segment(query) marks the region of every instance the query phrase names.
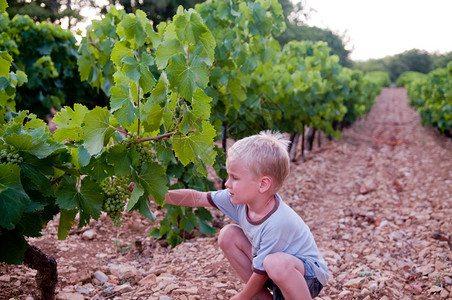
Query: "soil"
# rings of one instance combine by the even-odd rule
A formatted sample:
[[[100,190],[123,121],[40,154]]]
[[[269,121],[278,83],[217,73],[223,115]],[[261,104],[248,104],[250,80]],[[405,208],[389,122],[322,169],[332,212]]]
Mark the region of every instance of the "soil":
[[[419,115],[408,103],[405,90],[401,88],[385,88],[377,100],[370,113],[342,132],[342,140],[332,140],[322,137],[320,147],[316,141],[314,149],[293,163],[290,176],[280,194],[308,224],[327,263],[331,274],[329,281],[317,299],[452,299],[452,140],[441,135],[434,129],[422,126]],[[58,218],[50,222],[40,238],[30,238],[29,242],[57,260],[59,278],[57,299],[228,299],[244,286],[217,246],[217,235],[206,237],[198,233],[175,248],[147,236],[154,224],[138,214],[132,213],[126,215],[124,224],[116,228],[105,215],[85,228],[73,229],[65,241],[57,241]],[[10,266],[0,263],[0,299],[38,299],[35,279],[36,271],[23,266]],[[212,209],[216,225],[223,226],[231,221]]]

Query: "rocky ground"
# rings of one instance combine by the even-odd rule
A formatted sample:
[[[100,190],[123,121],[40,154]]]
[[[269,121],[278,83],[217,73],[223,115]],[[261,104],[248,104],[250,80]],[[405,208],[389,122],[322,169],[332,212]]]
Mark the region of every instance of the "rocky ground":
[[[452,141],[430,128],[424,128],[417,113],[409,107],[405,89],[387,87],[382,93],[368,115],[343,132],[343,139],[330,141],[322,138],[322,144],[293,164],[291,174],[280,194],[302,217],[311,228],[318,245],[328,264],[331,274],[329,282],[317,299],[452,299]],[[29,240],[30,244],[35,245],[57,260],[59,276],[58,299],[147,299],[151,300],[188,299],[228,299],[244,286],[228,264],[217,245],[217,236],[205,237],[198,234],[193,238],[172,249],[148,236],[153,223],[137,214],[129,214],[121,227],[115,227],[109,219],[103,216],[88,227],[73,230],[65,241],[57,241],[57,220],[51,221],[43,231],[43,237]],[[34,277],[37,272],[25,267],[0,264],[0,299],[37,299]],[[213,210],[217,224],[223,225],[231,222]]]

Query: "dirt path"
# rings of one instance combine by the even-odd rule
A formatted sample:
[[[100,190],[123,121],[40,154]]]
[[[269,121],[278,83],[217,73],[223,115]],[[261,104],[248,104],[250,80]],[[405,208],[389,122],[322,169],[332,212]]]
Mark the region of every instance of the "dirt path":
[[[437,134],[434,130],[422,127],[418,114],[409,107],[404,89],[391,88],[384,90],[368,115],[343,132],[343,139],[336,141],[322,140],[322,146],[305,155],[307,160],[295,163],[281,195],[303,218],[310,227],[331,271],[330,281],[318,299],[452,299],[452,141]],[[81,230],[74,230],[65,241],[56,241],[57,221],[52,221],[44,231],[44,237],[29,241],[57,259],[60,282],[58,287],[60,299],[228,299],[244,286],[230,267],[216,244],[216,237],[196,237],[171,250],[146,236],[153,224],[136,214],[131,214],[120,228],[113,227],[110,221],[104,217]],[[36,294],[33,277],[37,273],[22,266],[14,267],[0,264],[0,299],[14,297],[26,299]],[[106,284],[94,278],[102,279],[102,274],[109,278]],[[224,224],[230,222],[217,217]],[[92,240],[88,233],[94,233]]]
[[[312,159],[297,166],[289,184],[289,197],[297,195],[301,198],[299,212],[311,227],[328,261],[332,277],[322,299],[429,299],[452,298],[452,221],[452,142],[440,136],[433,130],[422,127],[418,114],[408,106],[405,90],[392,88],[383,90],[368,116],[343,132],[343,140],[331,142],[325,151],[312,155]]]

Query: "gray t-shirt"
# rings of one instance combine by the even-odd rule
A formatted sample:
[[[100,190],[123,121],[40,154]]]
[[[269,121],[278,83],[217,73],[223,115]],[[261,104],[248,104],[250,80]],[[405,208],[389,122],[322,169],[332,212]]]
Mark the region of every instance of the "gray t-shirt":
[[[309,228],[304,222],[301,217],[282,200],[279,195],[276,195],[276,203],[272,211],[259,221],[255,222],[248,218],[247,207],[245,204],[235,205],[232,203],[227,189],[209,193],[208,199],[211,204],[221,210],[233,220],[238,223],[252,245],[253,265],[253,271],[260,274],[266,274],[263,264],[264,259],[267,255],[278,252],[283,252],[294,256],[310,264],[313,268],[316,276],[322,285],[326,284],[329,274],[326,264],[318,249],[313,236]]]

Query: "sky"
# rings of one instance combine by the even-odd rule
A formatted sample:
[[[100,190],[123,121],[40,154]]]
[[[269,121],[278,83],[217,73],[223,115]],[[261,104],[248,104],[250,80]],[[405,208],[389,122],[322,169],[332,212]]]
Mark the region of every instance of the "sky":
[[[431,53],[444,53],[452,51],[452,0],[303,0],[304,5],[308,7],[310,16],[306,23],[311,26],[329,29],[340,36],[344,36],[347,50],[351,50],[350,59],[355,60],[362,60],[375,59],[398,54],[411,49],[425,50]]]

